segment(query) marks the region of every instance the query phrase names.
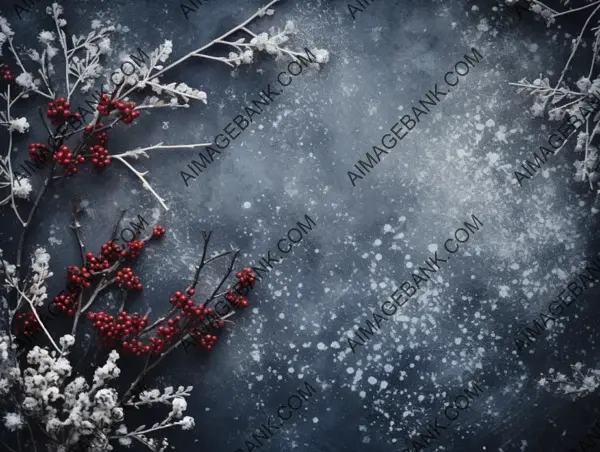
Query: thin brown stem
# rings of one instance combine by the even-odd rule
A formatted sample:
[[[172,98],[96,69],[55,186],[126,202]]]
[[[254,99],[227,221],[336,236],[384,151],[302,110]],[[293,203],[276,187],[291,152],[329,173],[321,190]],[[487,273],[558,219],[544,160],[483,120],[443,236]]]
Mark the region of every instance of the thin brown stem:
[[[105,289],[115,282],[115,278],[108,279],[105,275],[95,289],[93,293],[88,301],[85,306],[81,309],[81,313],[85,313],[97,298],[101,291]]]
[[[148,366],[150,360],[152,356],[152,353],[149,353],[146,359],[145,363],[144,368],[137,377],[132,383],[119,402],[119,405],[122,405],[130,397],[132,392],[142,380],[146,374],[150,369]],[[158,363],[165,355],[171,350],[169,349],[160,356],[157,360]]]
[[[26,421],[27,426],[30,434],[31,440],[33,446],[34,452],[37,452],[37,448],[35,442],[35,440],[31,426],[29,422],[30,421]]]
[[[202,233],[204,241],[202,254],[199,265],[195,273],[193,281],[189,288],[194,289],[198,282],[201,271],[205,264],[205,259],[209,244],[212,233],[211,230],[207,235],[204,230]]]
[[[217,294],[224,283],[233,271],[233,267],[235,263],[240,252],[241,251],[237,250],[234,255],[230,263],[230,264],[226,273],[223,277],[218,285],[213,292],[211,296],[207,299],[203,305],[204,306],[206,307],[208,303],[214,299],[215,299],[216,294]]]
[[[17,451],[6,444],[5,442],[1,441],[0,442],[0,443],[6,447],[7,449],[8,450],[12,452],[17,452]]]

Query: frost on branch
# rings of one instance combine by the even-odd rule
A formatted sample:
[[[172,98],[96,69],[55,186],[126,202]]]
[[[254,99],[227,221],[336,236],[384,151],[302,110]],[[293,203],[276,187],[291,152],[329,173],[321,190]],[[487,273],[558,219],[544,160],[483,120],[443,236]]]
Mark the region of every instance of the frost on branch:
[[[563,121],[568,115],[578,118],[581,127],[577,136],[576,151],[585,151],[582,159],[574,163],[576,180],[583,182],[588,181],[591,189],[598,192],[598,181],[600,181],[597,135],[600,130],[600,114],[583,116],[582,111],[589,110],[591,104],[599,101],[595,97],[600,95],[600,79],[594,73],[598,64],[598,58],[600,51],[600,27],[591,28],[592,24],[597,24],[600,10],[600,1],[589,2],[583,6],[557,11],[547,6],[541,1],[528,2],[529,9],[543,18],[549,26],[564,16],[585,11],[583,24],[577,37],[571,40],[570,53],[563,69],[555,82],[541,75],[531,83],[525,78],[516,83],[510,83],[533,97],[532,115],[541,117],[547,115],[550,120]],[[582,53],[578,50],[587,46],[584,36],[590,27],[593,32],[591,47],[591,61],[582,60]],[[515,0],[505,0],[508,5],[514,4]],[[569,1],[562,1],[563,6],[568,7]],[[575,80],[575,83],[567,83],[568,79]],[[573,74],[576,67],[579,72]],[[564,143],[558,150],[566,146]],[[592,211],[597,211],[595,206]]]
[[[10,431],[24,428],[26,418],[34,419],[42,424],[52,441],[48,445],[52,452],[68,450],[78,445],[88,445],[90,451],[113,450],[108,441],[117,439],[123,445],[129,445],[132,437],[152,447],[167,443],[165,439],[158,441],[147,436],[155,431],[172,427],[180,427],[185,430],[194,427],[194,419],[188,416],[182,417],[187,405],[184,398],[190,395],[192,387],[180,388],[174,392],[172,387],[166,387],[162,395],[158,390],[147,391],[141,394],[135,406],[142,404],[166,404],[170,409],[164,420],[147,429],[144,424],[129,433],[125,423],[125,416],[117,390],[106,385],[120,375],[120,368],[116,365],[120,355],[115,351],[111,351],[105,364],[95,370],[92,386],[81,376],[72,377],[73,367],[68,358],[68,351],[75,341],[72,335],[64,335],[59,341],[63,350],[62,354],[36,346],[27,353],[27,365],[22,374],[18,368],[8,365],[9,337],[0,331],[0,395],[6,395],[15,384],[22,387],[22,403],[4,416],[2,423]],[[151,450],[164,450],[159,447]]]
[[[600,370],[593,369],[589,369],[584,374],[582,370],[584,366],[579,362],[570,366],[574,374],[570,377],[559,372],[555,372],[554,368],[549,369],[548,376],[543,376],[538,381],[538,386],[550,391],[560,394],[568,395],[574,399],[584,397],[594,392],[600,385]]]

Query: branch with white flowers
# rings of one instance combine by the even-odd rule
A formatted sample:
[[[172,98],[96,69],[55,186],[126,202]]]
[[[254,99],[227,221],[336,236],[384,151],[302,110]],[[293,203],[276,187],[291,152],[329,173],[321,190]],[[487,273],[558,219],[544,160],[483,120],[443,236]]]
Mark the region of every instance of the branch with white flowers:
[[[303,55],[281,45],[289,40],[289,36],[295,33],[296,29],[293,21],[288,21],[283,30],[276,29],[272,27],[269,34],[265,32],[256,34],[246,27],[256,19],[266,15],[270,16],[274,14],[272,7],[281,0],[273,0],[243,22],[209,43],[197,49],[192,51],[165,67],[161,64],[167,61],[172,51],[172,41],[166,41],[151,53],[149,65],[134,63],[135,70],[131,75],[126,75],[119,69],[114,75],[120,85],[117,94],[117,99],[125,99],[135,91],[150,87],[156,93],[160,95],[164,92],[172,94],[171,105],[178,105],[177,98],[181,96],[185,105],[189,98],[199,100],[206,103],[206,93],[190,88],[186,85],[173,83],[163,84],[159,78],[166,72],[193,57],[217,61],[224,63],[231,67],[253,63],[255,52],[262,51],[279,57],[285,54],[294,60]],[[236,48],[239,53],[230,52],[227,57],[211,55],[205,52],[218,44],[227,45]],[[315,49],[317,65],[328,62],[329,53],[323,49]],[[247,43],[247,38],[243,37],[231,42],[226,39],[238,32],[246,33],[250,39]],[[126,85],[129,89],[123,90]]]
[[[598,151],[598,144],[594,141],[600,131],[600,117],[596,115],[583,118],[579,108],[587,109],[588,97],[600,95],[600,78],[594,75],[600,52],[600,27],[593,28],[593,36],[591,60],[588,64],[576,62],[579,48],[584,47],[584,35],[592,23],[597,22],[600,15],[600,1],[593,1],[586,5],[558,12],[539,1],[531,0],[528,4],[529,9],[546,21],[548,26],[554,24],[557,18],[584,11],[587,15],[576,38],[571,41],[570,53],[556,83],[551,83],[548,77],[539,76],[531,82],[525,78],[516,83],[509,83],[518,88],[518,92],[526,92],[532,96],[534,101],[530,111],[535,116],[542,117],[547,115],[550,120],[561,121],[568,115],[578,118],[584,126],[577,136],[575,151],[584,152],[583,158],[574,163],[576,180],[589,183],[591,189],[597,191],[597,200],[596,204],[600,204],[600,191],[598,191],[600,157]],[[570,87],[565,81],[570,70],[580,66],[589,67],[579,76],[570,75],[571,79],[577,80],[574,87]],[[514,5],[517,0],[505,0],[507,4]],[[555,152],[562,150],[566,145],[566,140]]]
[[[574,399],[580,398],[595,392],[600,385],[600,370],[594,369],[589,369],[584,373],[582,372],[583,364],[579,362],[570,366],[573,374],[570,378],[560,372],[556,372],[553,368],[549,369],[548,376],[542,376],[538,381],[538,386],[547,390],[570,396]]]

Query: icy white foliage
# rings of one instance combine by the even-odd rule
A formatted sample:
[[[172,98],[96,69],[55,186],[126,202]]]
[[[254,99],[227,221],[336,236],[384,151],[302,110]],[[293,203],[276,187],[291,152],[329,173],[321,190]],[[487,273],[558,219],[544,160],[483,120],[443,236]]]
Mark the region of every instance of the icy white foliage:
[[[596,27],[592,29],[594,38],[591,44],[591,63],[583,62],[575,64],[579,49],[585,47],[584,36],[590,25],[598,22],[598,15],[600,11],[600,3],[594,2],[582,7],[567,9],[563,11],[557,11],[538,0],[527,3],[530,10],[540,16],[549,26],[561,19],[585,9],[588,15],[578,36],[572,40],[571,54],[557,80],[551,83],[548,77],[539,76],[531,82],[525,78],[512,85],[518,86],[520,91],[525,91],[533,96],[532,115],[540,117],[547,115],[550,120],[561,121],[568,115],[575,116],[585,125],[577,136],[575,150],[585,152],[582,160],[575,162],[575,178],[580,182],[588,181],[590,186],[599,196],[598,187],[600,176],[598,169],[600,161],[595,140],[600,130],[600,118],[598,114],[589,118],[584,118],[580,112],[580,108],[587,105],[592,94],[596,95],[600,94],[600,78],[594,75],[600,52],[600,28]],[[574,67],[584,68],[585,72],[577,77],[571,77],[577,81],[571,86],[565,81],[566,73]],[[511,0],[505,0],[509,6],[514,5],[517,1]],[[568,6],[569,1],[562,1],[563,6]]]
[[[23,177],[23,178],[13,180],[13,190],[14,196],[24,199],[28,199],[30,194],[32,191],[32,187],[29,179]]]
[[[169,386],[164,389],[163,393],[156,389],[147,391],[142,391],[137,398],[137,400],[133,399],[127,402],[127,405],[138,407],[147,404],[157,403],[172,404],[171,399],[179,399],[185,401],[184,397],[190,396],[193,388],[192,386],[184,387],[180,385],[175,392],[173,387]]]
[[[46,248],[36,248],[32,261],[31,267],[32,275],[30,279],[30,286],[26,291],[34,306],[43,306],[46,299],[48,298],[46,284],[46,280],[54,274],[49,269],[50,255],[46,252]]]
[[[0,331],[0,394],[7,394],[11,387],[22,386],[22,404],[4,416],[4,426],[11,431],[22,428],[25,417],[35,418],[45,426],[46,433],[60,444],[63,437],[62,446],[52,445],[50,450],[55,452],[81,444],[87,445],[90,451],[112,450],[110,440],[116,440],[123,445],[129,445],[134,437],[143,443],[155,447],[150,450],[161,450],[162,445],[167,444],[165,439],[156,440],[147,436],[152,432],[172,427],[181,427],[184,431],[194,427],[194,419],[188,416],[182,417],[188,405],[184,398],[190,395],[192,387],[180,388],[174,392],[172,387],[165,388],[162,394],[157,390],[143,392],[132,405],[167,404],[172,408],[163,421],[147,429],[144,424],[129,432],[125,423],[124,410],[117,390],[106,385],[120,375],[118,364],[119,355],[115,350],[111,351],[105,364],[95,370],[92,386],[83,377],[72,375],[73,367],[68,358],[68,349],[74,345],[76,339],[69,334],[58,339],[64,351],[60,354],[35,345],[27,354],[27,365],[22,374],[18,367],[11,367],[8,363],[10,350],[9,337]]]
[[[6,413],[4,416],[4,425],[8,430],[12,432],[18,430],[24,425],[23,418],[20,414],[16,413]]]
[[[586,373],[582,373],[583,364],[578,362],[570,366],[574,374],[569,377],[550,368],[547,376],[542,376],[538,381],[538,386],[550,391],[555,392],[559,394],[568,395],[575,399],[586,396],[594,392],[600,385],[600,370],[592,369],[588,369]]]
[[[19,118],[11,119],[8,124],[9,126],[9,130],[13,131],[13,130],[18,132],[22,134],[26,133],[29,129],[30,125],[25,117],[23,117]]]

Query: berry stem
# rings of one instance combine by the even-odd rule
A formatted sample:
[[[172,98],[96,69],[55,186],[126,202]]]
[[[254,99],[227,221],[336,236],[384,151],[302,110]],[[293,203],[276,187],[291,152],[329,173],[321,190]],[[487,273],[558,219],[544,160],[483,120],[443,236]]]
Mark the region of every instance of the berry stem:
[[[33,303],[29,297],[23,292],[19,289],[18,284],[12,282],[11,286],[12,285],[16,290],[29,304],[31,309],[39,324],[51,343],[58,353],[62,354],[61,350],[54,341],[52,337],[46,328],[39,315]]]
[[[108,287],[115,282],[115,278],[108,279],[105,275],[102,280],[98,284],[95,289],[85,306],[81,309],[81,313],[85,313],[93,303],[102,290]],[[116,267],[115,264],[110,268]],[[116,264],[118,265],[118,261]]]
[[[238,256],[240,252],[241,251],[237,250],[232,258],[229,266],[226,273],[223,277],[218,285],[215,289],[210,297],[204,302],[203,306],[206,307],[209,302],[213,300],[220,289],[224,283],[233,271],[233,267]]]

